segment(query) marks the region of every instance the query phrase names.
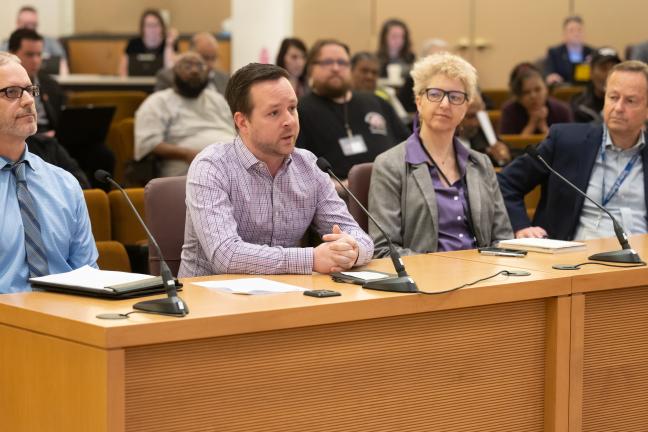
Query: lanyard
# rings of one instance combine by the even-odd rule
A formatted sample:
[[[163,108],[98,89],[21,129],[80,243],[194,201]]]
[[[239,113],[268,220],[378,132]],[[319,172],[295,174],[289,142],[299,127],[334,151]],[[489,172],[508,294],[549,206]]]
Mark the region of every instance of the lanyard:
[[[615,196],[619,189],[630,173],[634,165],[637,161],[641,153],[642,152],[638,152],[629,160],[624,169],[619,175],[612,186],[610,190],[606,195],[605,190],[605,182],[606,160],[605,143],[603,143],[600,154],[603,165],[602,194],[602,205],[605,207],[610,200]]]

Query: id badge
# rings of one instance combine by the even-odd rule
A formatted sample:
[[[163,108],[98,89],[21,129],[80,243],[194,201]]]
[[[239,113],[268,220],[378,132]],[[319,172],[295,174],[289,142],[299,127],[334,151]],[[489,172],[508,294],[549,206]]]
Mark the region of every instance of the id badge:
[[[347,156],[352,156],[358,154],[364,153],[368,150],[362,135],[353,135],[353,136],[341,138],[339,139],[339,143],[344,155]]]

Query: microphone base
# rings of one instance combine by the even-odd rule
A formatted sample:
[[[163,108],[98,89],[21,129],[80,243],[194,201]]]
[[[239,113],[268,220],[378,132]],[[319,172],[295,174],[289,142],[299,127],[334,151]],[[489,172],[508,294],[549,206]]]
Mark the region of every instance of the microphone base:
[[[156,314],[182,317],[186,316],[189,312],[188,308],[182,299],[178,297],[168,297],[166,298],[139,302],[132,306],[134,309]]]
[[[642,263],[640,256],[632,249],[622,249],[622,250],[607,252],[597,253],[587,258],[590,260],[607,262],[622,263]]]
[[[368,289],[391,292],[411,293],[415,293],[419,292],[416,284],[411,277],[407,276],[402,277],[395,277],[367,282],[361,286],[366,289]]]

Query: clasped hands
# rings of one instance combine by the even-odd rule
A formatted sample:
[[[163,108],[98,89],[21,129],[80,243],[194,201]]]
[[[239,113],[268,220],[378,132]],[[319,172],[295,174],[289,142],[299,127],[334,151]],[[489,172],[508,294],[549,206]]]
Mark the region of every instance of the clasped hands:
[[[359,248],[355,239],[347,233],[343,232],[337,224],[333,226],[332,233],[324,235],[322,238],[324,242],[315,248],[313,254],[313,270],[320,273],[332,273],[350,269],[356,263],[359,253]]]

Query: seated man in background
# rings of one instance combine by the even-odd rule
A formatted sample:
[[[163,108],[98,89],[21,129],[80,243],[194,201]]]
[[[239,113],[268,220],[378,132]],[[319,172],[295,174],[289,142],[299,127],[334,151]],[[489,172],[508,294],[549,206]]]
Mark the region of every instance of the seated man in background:
[[[29,143],[33,148],[33,152],[52,164],[59,166],[71,172],[79,181],[82,187],[89,186],[88,175],[94,180],[93,173],[98,169],[102,169],[112,173],[115,162],[115,155],[103,142],[91,143],[84,147],[71,149],[74,159],[68,154],[68,149],[60,148],[66,142],[60,143],[55,137],[61,115],[62,109],[66,102],[64,91],[54,79],[42,69],[43,37],[33,30],[29,29],[19,29],[12,33],[9,40],[9,51],[18,57],[34,85],[38,85],[40,90],[39,94],[34,96],[35,104],[38,115],[38,126],[37,135],[31,138]],[[77,166],[76,159],[80,163],[82,170]]]
[[[339,41],[331,40],[321,40],[315,43],[308,55],[307,64],[309,83],[312,91],[299,100],[299,119],[301,132],[297,141],[297,146],[309,150],[319,157],[323,156],[332,164],[333,170],[338,177],[345,180],[352,165],[368,162],[373,162],[376,156],[405,139],[410,134],[392,108],[386,101],[374,95],[363,92],[355,92],[351,90],[350,56],[348,47]]]
[[[47,63],[47,69],[49,73],[63,75],[67,75],[69,72],[66,53],[60,42],[55,38],[43,36],[43,58]],[[28,29],[36,32],[38,29],[38,14],[36,9],[31,6],[22,6],[18,12],[16,20],[16,29]],[[0,47],[0,51],[8,51],[8,42],[4,41]]]
[[[486,135],[478,118],[478,114],[481,110],[485,114],[485,105],[480,95],[477,93],[469,103],[467,112],[462,121],[457,129],[457,139],[468,148],[487,154],[495,166],[503,166],[511,161],[511,156],[509,146],[498,140],[491,145]],[[494,136],[494,129],[487,116],[486,119]]]
[[[203,59],[208,68],[208,75],[209,85],[211,86],[221,94],[224,94],[229,76],[224,72],[220,70],[218,65],[219,55],[219,49],[217,40],[213,35],[207,32],[196,33],[192,38],[191,50],[199,54]],[[172,68],[164,68],[159,71],[156,76],[155,91],[163,90],[172,87],[174,82],[174,74]]]
[[[584,22],[580,16],[568,16],[563,23],[563,43],[548,49],[545,61],[545,78],[548,85],[565,83],[570,84],[575,82],[575,68],[589,61],[589,56],[593,53],[594,49],[584,43]]]
[[[77,180],[65,171],[46,162],[28,150],[25,140],[37,131],[36,111],[33,96],[38,93],[38,88],[33,86],[25,69],[21,66],[18,57],[0,51],[0,210],[0,270],[0,293],[30,291],[29,278],[70,271],[88,265],[96,267],[97,253],[85,201]]]
[[[604,124],[561,124],[552,126],[547,139],[539,145],[538,152],[554,169],[610,211],[629,234],[648,233],[647,209],[648,205],[648,153],[644,123],[648,115],[648,64],[636,61],[626,61],[613,67],[605,85]],[[578,240],[614,236],[613,226],[609,217],[528,155],[524,155],[510,163],[499,176],[501,190],[516,237],[549,237],[562,240]],[[528,218],[523,197],[538,185],[542,185],[541,196],[532,224]]]
[[[593,53],[590,63],[591,73],[591,77],[584,92],[575,96],[571,101],[572,110],[575,122],[589,123],[587,122],[602,123],[603,121],[602,111],[604,106],[605,86],[607,76],[612,67],[621,61],[615,50],[611,48],[600,48]]]
[[[292,274],[328,273],[366,264],[373,255],[373,243],[349,214],[345,204],[338,196],[327,175],[317,168],[315,155],[305,150],[295,148],[295,141],[300,130],[297,112],[297,97],[285,70],[275,65],[252,63],[238,70],[229,80],[226,95],[238,132],[233,141],[210,146],[199,154],[192,164],[188,174],[186,195],[187,211],[185,234],[179,278],[223,273]],[[325,242],[314,248],[299,247],[302,238],[312,224]]]
[[[351,59],[351,66],[352,88],[355,91],[363,91],[375,94],[389,103],[392,107],[397,115],[405,124],[409,123],[409,117],[396,95],[395,90],[391,87],[386,87],[378,86],[378,78],[380,66],[380,62],[378,58],[375,54],[367,52],[357,52]]]
[[[190,163],[199,152],[210,144],[230,140],[235,136],[235,132],[231,115],[227,103],[222,95],[208,85],[208,68],[201,56],[196,53],[188,52],[179,57],[173,68],[174,76],[174,87],[153,93],[145,100],[135,113],[135,159],[140,160],[150,153],[160,159],[160,176],[177,176],[186,174]]]

